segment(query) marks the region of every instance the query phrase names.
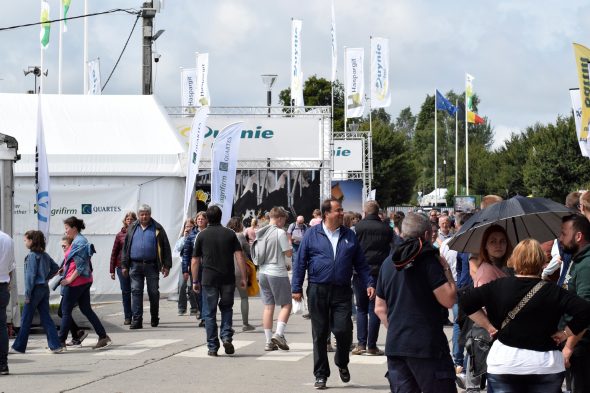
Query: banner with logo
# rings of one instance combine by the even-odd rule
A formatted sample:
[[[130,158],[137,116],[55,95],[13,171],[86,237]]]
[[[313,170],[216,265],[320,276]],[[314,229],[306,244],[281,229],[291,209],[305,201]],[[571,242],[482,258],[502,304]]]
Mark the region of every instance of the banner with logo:
[[[363,116],[365,108],[365,102],[364,97],[365,93],[364,88],[364,75],[363,71],[364,55],[364,48],[345,48],[345,69],[346,73],[345,88],[345,94],[346,98],[345,103],[345,110],[346,118],[354,118]]]
[[[235,182],[238,157],[240,145],[240,136],[243,127],[243,123],[239,122],[227,126],[222,130],[216,138],[212,148],[212,165],[211,169],[212,173],[211,184],[211,203],[219,205],[222,210],[222,224],[224,225],[230,220],[232,212],[233,201],[235,190]]]
[[[589,147],[586,141],[581,140],[582,122],[582,118],[581,97],[578,88],[574,89],[570,89],[570,95],[573,113],[575,122],[576,132],[577,137],[582,156],[586,157],[590,156],[588,149]]]
[[[198,174],[201,158],[204,135],[206,131],[206,124],[209,113],[209,107],[207,106],[201,108],[194,117],[189,138],[190,140],[188,154],[187,153],[188,160],[183,212],[183,222],[191,213],[189,210],[189,205],[193,199],[194,201],[193,194],[196,178]]]
[[[580,139],[586,141],[588,138],[590,122],[590,72],[589,68],[590,62],[590,49],[579,44],[573,43],[574,51],[579,80],[579,89],[582,114],[581,115],[581,128]]]
[[[181,105],[186,113],[190,113],[192,112],[187,108],[196,106],[195,99],[195,94],[197,83],[197,75],[196,68],[181,68]]]
[[[207,121],[202,153],[202,160],[210,160],[211,156],[210,151],[214,139],[225,126],[238,120],[242,122],[241,137],[242,141],[239,153],[239,160],[294,159],[304,160],[321,159],[322,155],[322,124],[319,118],[308,117],[274,118],[245,116],[238,119],[234,116],[226,116],[210,115]],[[188,146],[192,119],[188,117],[173,117],[171,120],[177,131],[179,139],[184,146]]]
[[[377,37],[371,37],[371,108],[388,108],[391,104],[391,99],[389,79],[389,39]]]
[[[98,57],[97,59],[87,62],[88,72],[88,90],[87,94],[92,95],[101,95],[101,88],[100,65],[100,61]]]
[[[294,106],[304,106],[303,93],[303,75],[301,65],[301,37],[302,21],[293,19],[292,21],[291,36],[291,98]]]
[[[473,80],[475,79],[473,76],[469,74],[465,74],[466,78],[465,85],[466,110],[466,113],[470,112],[474,112],[473,97]]]
[[[36,141],[35,192],[35,210],[37,217],[37,228],[44,234],[46,239],[49,239],[50,228],[51,206],[50,179],[47,158],[44,133],[41,95],[39,95],[38,104],[37,132]]]
[[[209,69],[208,53],[196,53],[196,70],[197,76],[196,81],[197,85],[196,98],[196,106],[198,107],[211,105],[209,92],[208,85],[208,67]]]
[[[126,184],[78,185],[74,188],[69,184],[53,184],[51,190],[51,203],[50,213],[51,223],[50,230],[51,234],[64,234],[63,220],[71,216],[75,216],[84,220],[86,228],[85,233],[93,235],[103,234],[108,235],[115,234],[120,230],[125,212],[130,211],[136,211],[138,205],[139,187]],[[23,186],[17,188],[14,196],[13,219],[13,230],[15,235],[22,235],[28,230],[36,227],[35,202],[33,184],[29,187]],[[110,250],[100,250],[101,253],[110,253]]]
[[[336,172],[363,171],[363,139],[351,139],[341,140],[335,139],[333,142],[332,158],[333,156],[333,170]]]

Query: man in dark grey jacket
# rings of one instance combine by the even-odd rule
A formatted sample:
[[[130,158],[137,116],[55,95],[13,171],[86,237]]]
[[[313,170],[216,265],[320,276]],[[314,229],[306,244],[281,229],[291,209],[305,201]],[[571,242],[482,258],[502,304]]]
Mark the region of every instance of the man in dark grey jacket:
[[[370,273],[376,283],[381,265],[390,253],[393,236],[393,230],[386,224],[382,222],[378,214],[380,207],[376,201],[368,201],[364,207],[365,218],[358,222],[355,227],[355,231],[366,260],[370,268]],[[384,352],[376,346],[379,332],[380,321],[374,312],[375,300],[368,297],[366,287],[355,272],[353,276],[353,286],[355,295],[357,312],[357,345],[351,352],[354,356],[363,354],[383,356]]]

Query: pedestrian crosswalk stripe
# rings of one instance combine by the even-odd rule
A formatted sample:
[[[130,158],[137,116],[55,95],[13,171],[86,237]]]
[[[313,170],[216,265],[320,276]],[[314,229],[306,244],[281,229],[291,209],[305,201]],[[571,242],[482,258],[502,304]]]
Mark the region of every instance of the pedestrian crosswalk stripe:
[[[387,360],[386,356],[377,356],[357,355],[353,355],[351,356],[350,357],[350,364],[357,364],[374,365],[378,365],[385,364]]]
[[[313,343],[289,343],[290,350],[286,351],[280,350],[267,352],[262,356],[258,357],[257,360],[270,361],[284,361],[293,362],[298,361],[308,356],[313,353]]]
[[[177,342],[184,341],[181,339],[147,339],[145,340],[139,341],[124,345],[114,348],[103,351],[98,352],[93,355],[98,356],[130,356],[138,354],[147,351],[151,349],[157,348],[169,345]]]
[[[207,355],[208,349],[206,345],[203,345],[196,348],[191,349],[187,351],[181,352],[173,356],[183,357],[198,358],[205,358],[209,356]],[[248,346],[254,343],[256,341],[251,341],[233,340],[232,343],[236,351],[240,349]],[[223,354],[224,352],[222,347],[219,351],[219,354]]]

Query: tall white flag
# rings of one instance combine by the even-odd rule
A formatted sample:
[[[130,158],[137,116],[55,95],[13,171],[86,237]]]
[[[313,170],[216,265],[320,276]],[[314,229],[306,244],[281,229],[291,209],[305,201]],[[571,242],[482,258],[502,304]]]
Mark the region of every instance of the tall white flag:
[[[291,99],[294,106],[304,106],[303,93],[303,75],[301,65],[301,37],[302,21],[293,19],[292,21],[291,34],[291,89]]]
[[[332,62],[331,79],[332,83],[336,81],[337,67],[337,51],[336,28],[336,22],[335,15],[334,0],[332,0],[331,5],[331,48]]]
[[[578,87],[574,89],[570,89],[570,93],[572,108],[574,115],[575,124],[577,137],[582,156],[586,157],[590,157],[590,151],[589,153],[590,146],[588,146],[588,142],[581,139],[582,127],[582,119],[581,96]]]
[[[186,113],[192,113],[189,107],[195,107],[195,94],[197,83],[197,77],[196,68],[181,68],[181,105]]]
[[[345,65],[346,75],[345,94],[346,98],[345,105],[345,110],[346,118],[354,118],[363,116],[365,108],[365,102],[364,97],[365,93],[364,84],[364,74],[363,70],[364,56],[364,48],[345,48]]]
[[[35,178],[36,200],[36,207],[38,230],[44,233],[46,239],[48,239],[49,233],[49,228],[51,212],[50,182],[44,134],[42,109],[41,100],[42,95],[39,95],[38,104],[37,134],[36,139],[36,155]]]
[[[87,62],[88,74],[88,90],[87,95],[101,95],[101,87],[100,64],[100,59],[98,58]]]
[[[388,108],[391,104],[391,99],[389,79],[389,42],[387,38],[373,37],[371,39],[371,108]]]
[[[212,174],[211,183],[211,204],[217,204],[222,210],[222,222],[224,225],[230,220],[232,211],[235,188],[235,181],[239,149],[243,122],[239,122],[228,125],[217,136],[212,147],[212,166],[211,170]]]
[[[183,214],[184,214],[183,221],[190,216],[189,207],[194,197],[194,188],[199,169],[199,166],[202,154],[202,148],[205,134],[207,130],[206,124],[209,113],[209,107],[206,106],[199,109],[199,111],[194,116],[189,137],[189,147],[187,156],[188,160]]]
[[[206,106],[210,106],[210,99],[208,85],[208,67],[209,69],[208,53],[203,53],[201,54],[197,53],[196,56],[197,87],[196,96],[196,107]]]

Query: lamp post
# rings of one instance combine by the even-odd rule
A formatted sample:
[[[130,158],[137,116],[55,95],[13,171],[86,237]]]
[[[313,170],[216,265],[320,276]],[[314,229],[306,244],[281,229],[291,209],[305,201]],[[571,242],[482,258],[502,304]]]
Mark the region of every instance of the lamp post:
[[[267,100],[268,112],[268,116],[269,118],[271,114],[272,94],[272,88],[277,78],[277,74],[262,74],[261,76],[262,80],[266,87],[267,91]]]
[[[41,68],[38,66],[28,66],[28,70],[23,70],[24,75],[26,76],[32,73],[34,76],[34,94],[38,94],[37,83],[37,78],[42,76],[41,75]],[[47,68],[43,74],[43,75],[48,76],[48,72]]]

